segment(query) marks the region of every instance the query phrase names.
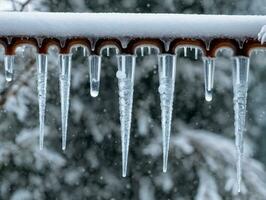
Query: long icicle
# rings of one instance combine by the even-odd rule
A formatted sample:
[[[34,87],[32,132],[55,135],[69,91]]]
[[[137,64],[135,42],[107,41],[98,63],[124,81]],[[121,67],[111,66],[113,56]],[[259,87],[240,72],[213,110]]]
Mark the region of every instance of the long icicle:
[[[48,57],[46,54],[39,54],[37,55],[38,71],[38,90],[39,108],[39,147],[41,151],[43,148],[44,135],[45,117],[46,99],[47,78],[47,73]]]
[[[235,129],[235,142],[237,153],[237,180],[238,192],[242,191],[241,190],[242,168],[243,146],[243,136],[245,129],[246,106],[247,98],[248,83],[249,63],[249,57],[239,56],[238,57],[234,57],[233,76],[233,81],[234,101],[235,123],[234,121]]]
[[[205,86],[205,99],[206,101],[210,101],[212,100],[213,88],[214,80],[215,62],[215,58],[207,57],[203,57],[204,76]]]
[[[119,92],[119,106],[120,114],[121,132],[122,154],[122,176],[125,177],[127,173],[127,166],[129,146],[130,139],[131,119],[132,112],[133,96],[134,77],[135,69],[136,57],[137,56],[133,55],[121,54],[123,55],[117,55],[118,66],[118,70],[116,74],[117,78],[118,78]]]
[[[71,62],[72,54],[60,54],[59,58],[60,68],[60,90],[61,106],[61,110],[62,130],[62,150],[65,150],[66,148],[67,131],[68,123],[69,100],[70,93],[71,75]]]
[[[7,82],[9,82],[13,80],[13,71],[14,59],[14,55],[5,55],[4,61],[5,69],[5,78]]]
[[[89,62],[90,80],[90,93],[92,97],[97,97],[99,93],[100,80],[101,62],[101,56],[97,55],[90,55],[89,58]]]
[[[167,172],[167,167],[168,155],[170,140],[171,129],[172,111],[173,107],[174,91],[175,84],[176,64],[176,55],[168,54],[162,54],[158,56],[159,74],[159,80],[160,84],[159,89],[161,105],[161,115],[162,131],[163,153],[163,172]]]

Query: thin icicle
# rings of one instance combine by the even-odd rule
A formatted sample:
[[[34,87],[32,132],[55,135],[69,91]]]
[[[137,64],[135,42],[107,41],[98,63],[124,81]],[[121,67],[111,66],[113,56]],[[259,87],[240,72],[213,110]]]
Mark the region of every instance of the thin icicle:
[[[14,55],[5,55],[4,61],[5,69],[5,77],[7,82],[9,82],[13,80],[13,71],[14,59]]]
[[[118,65],[118,70],[116,75],[118,79],[119,91],[119,104],[120,114],[121,132],[122,154],[122,176],[125,177],[127,172],[127,166],[129,146],[130,138],[131,118],[133,99],[133,95],[134,77],[136,57],[133,55],[121,54],[123,55],[117,55]]]
[[[207,57],[203,57],[204,74],[205,88],[205,99],[206,101],[210,101],[212,100],[213,88],[214,80],[215,62],[215,58]]]
[[[152,47],[148,46],[148,55],[152,54],[151,53],[151,48]]]
[[[66,148],[67,131],[68,123],[69,100],[70,91],[71,77],[71,60],[72,54],[61,54],[59,55],[60,71],[60,90],[61,106],[61,110],[62,130],[62,150],[65,150]]]
[[[187,57],[187,47],[184,47],[184,57]]]
[[[84,46],[83,48],[83,55],[84,57],[87,56],[87,50]]]
[[[108,56],[110,56],[110,48],[108,46],[106,49],[106,56],[110,57]]]
[[[97,55],[90,55],[89,58],[89,62],[90,80],[90,93],[92,97],[97,97],[99,93],[100,80],[101,62],[101,56]]]
[[[142,47],[140,48],[141,52],[141,56],[143,57],[144,55],[144,51],[145,51],[144,47]]]
[[[234,126],[235,124],[235,141],[237,153],[237,181],[238,191],[239,193],[241,189],[242,169],[243,146],[243,136],[245,129],[246,106],[247,98],[248,83],[249,63],[249,57],[239,56],[234,58],[233,75],[234,102],[235,121]]]
[[[162,130],[163,152],[163,172],[167,172],[167,168],[168,154],[170,141],[171,127],[172,111],[173,107],[174,89],[175,85],[176,63],[176,55],[168,54],[162,54],[158,56],[159,76],[159,80],[160,84],[159,89],[161,105],[161,116]]]
[[[38,71],[38,90],[39,108],[39,147],[41,151],[43,148],[44,135],[45,117],[46,98],[47,77],[47,72],[48,56],[45,54],[39,54],[37,55]]]
[[[199,59],[198,58],[198,50],[199,49],[195,48],[195,60]]]

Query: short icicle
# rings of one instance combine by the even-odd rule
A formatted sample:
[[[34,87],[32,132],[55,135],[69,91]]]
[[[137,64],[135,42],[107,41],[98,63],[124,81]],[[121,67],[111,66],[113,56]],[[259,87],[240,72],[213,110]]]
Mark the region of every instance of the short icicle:
[[[168,54],[161,54],[158,56],[159,76],[159,80],[160,84],[159,89],[161,105],[161,114],[162,132],[163,154],[163,172],[167,172],[167,166],[168,156],[170,141],[171,128],[172,112],[173,108],[174,90],[175,85],[176,63],[176,55]]]
[[[61,110],[62,130],[62,150],[65,150],[66,148],[67,131],[68,125],[68,121],[69,101],[70,92],[71,76],[71,62],[72,54],[61,54],[59,55],[60,71],[60,90],[61,106]]]
[[[101,56],[97,55],[90,55],[89,58],[89,62],[90,80],[90,93],[92,97],[97,97],[99,93],[100,80],[101,62]]]
[[[122,54],[121,55],[117,55],[118,66],[118,70],[116,74],[117,78],[118,78],[119,94],[119,107],[120,113],[121,133],[122,155],[122,176],[125,177],[127,173],[127,166],[129,146],[130,139],[131,119],[132,111],[133,97],[134,75],[135,71],[136,55]]]
[[[41,151],[43,149],[44,137],[45,116],[46,101],[46,97],[47,79],[47,74],[48,56],[45,54],[39,54],[37,55],[38,73],[38,90],[39,108],[39,147]]]
[[[203,57],[204,76],[205,86],[205,100],[209,102],[210,101],[212,101],[213,87],[214,83],[214,79],[215,63],[215,58],[209,57]]]
[[[249,63],[249,59],[248,57],[240,56],[236,56],[238,57],[234,57],[233,76],[233,81],[234,101],[235,123],[234,121],[235,129],[235,142],[237,154],[237,165],[236,163],[237,171],[237,184],[238,192],[242,191],[241,190],[242,168],[243,146],[243,136],[245,129],[246,106],[247,98],[248,83]]]
[[[4,61],[5,69],[5,78],[7,82],[9,82],[13,80],[13,71],[14,59],[14,55],[5,55]]]

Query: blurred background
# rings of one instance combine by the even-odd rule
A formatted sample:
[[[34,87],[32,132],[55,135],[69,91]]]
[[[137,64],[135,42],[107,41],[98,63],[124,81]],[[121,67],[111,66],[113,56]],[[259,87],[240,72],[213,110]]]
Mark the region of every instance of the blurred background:
[[[188,50],[188,56],[184,57],[183,51],[179,51],[178,55],[170,153],[169,152],[168,173],[162,173],[162,148],[158,86],[157,59],[156,55],[137,56],[132,125],[128,169],[128,177],[121,178],[121,151],[118,97],[118,84],[115,74],[117,70],[116,58],[113,52],[111,57],[103,56],[100,93],[96,99],[89,96],[89,73],[88,62],[80,47],[73,55],[71,94],[67,148],[64,153],[61,149],[61,129],[59,87],[58,53],[56,49],[50,49],[49,55],[46,122],[44,150],[40,151],[38,147],[38,135],[39,131],[36,65],[34,48],[28,46],[18,49],[15,59],[15,80],[9,84],[5,82],[3,61],[4,57],[4,49],[0,50],[0,65],[2,70],[0,77],[0,199],[22,200],[43,199],[146,200],[225,200],[237,199],[246,200],[266,200],[266,175],[265,171],[266,157],[266,130],[266,59],[264,51],[257,51],[252,53],[250,72],[244,154],[242,193],[236,194],[236,171],[235,166],[236,154],[234,144],[234,128],[231,51],[227,50],[219,51],[216,64],[214,97],[212,102],[205,102],[204,95],[203,64],[201,57],[195,59],[193,50]],[[99,0],[95,1],[85,0],[0,0],[0,10],[5,11],[96,12],[124,12],[220,14],[265,14],[266,4],[265,0],[233,0],[229,1],[219,0]]]

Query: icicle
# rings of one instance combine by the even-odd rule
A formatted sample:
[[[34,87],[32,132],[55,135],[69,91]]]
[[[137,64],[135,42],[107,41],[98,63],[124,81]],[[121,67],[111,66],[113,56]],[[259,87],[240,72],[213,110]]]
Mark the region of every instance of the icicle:
[[[249,62],[249,57],[239,56],[234,58],[233,75],[234,102],[235,121],[234,126],[235,124],[235,141],[237,153],[237,180],[238,192],[240,192],[241,188],[242,165],[243,147],[243,136],[245,128],[246,105],[247,97],[248,84]]]
[[[148,46],[148,55],[152,54],[151,53],[151,48],[152,47]]]
[[[141,55],[143,58],[144,54],[144,47],[142,47],[140,48],[141,52]]]
[[[176,63],[176,55],[168,54],[162,54],[158,56],[159,76],[159,80],[160,84],[159,89],[161,105],[161,116],[162,130],[163,152],[163,172],[167,172],[167,165],[168,155],[170,140],[171,127],[172,111],[174,92],[175,83]]]
[[[198,50],[199,49],[195,48],[195,60],[199,59],[198,58]]]
[[[187,47],[184,47],[184,57],[187,57]]]
[[[110,48],[108,46],[106,49],[106,54],[109,58],[110,54]]]
[[[215,62],[215,58],[207,57],[203,57],[204,74],[205,86],[205,99],[206,101],[210,101],[212,100],[213,86],[214,80]]]
[[[118,70],[116,75],[118,79],[119,91],[119,104],[120,114],[121,132],[122,154],[122,176],[125,177],[127,172],[127,164],[129,147],[130,135],[131,122],[131,118],[133,99],[133,94],[134,76],[135,68],[136,56],[134,55],[127,55],[123,54],[121,55],[117,55],[118,65]]]
[[[90,93],[92,97],[97,97],[99,93],[100,80],[101,62],[101,56],[97,55],[90,55],[89,58],[89,62],[90,80]]]
[[[69,101],[70,90],[71,78],[71,60],[72,54],[60,54],[59,58],[60,68],[60,90],[61,106],[61,110],[62,130],[62,150],[65,150],[66,148],[67,131],[68,121]]]
[[[83,55],[84,57],[87,56],[87,50],[84,46],[83,48]]]
[[[5,67],[5,77],[7,82],[9,82],[13,80],[13,71],[14,59],[14,55],[5,55],[4,63]]]
[[[38,69],[38,90],[39,108],[39,124],[40,122],[39,129],[39,148],[42,149],[43,149],[44,132],[45,120],[45,114],[46,100],[46,96],[47,78],[47,72],[48,56],[45,54],[39,54],[37,55]]]

